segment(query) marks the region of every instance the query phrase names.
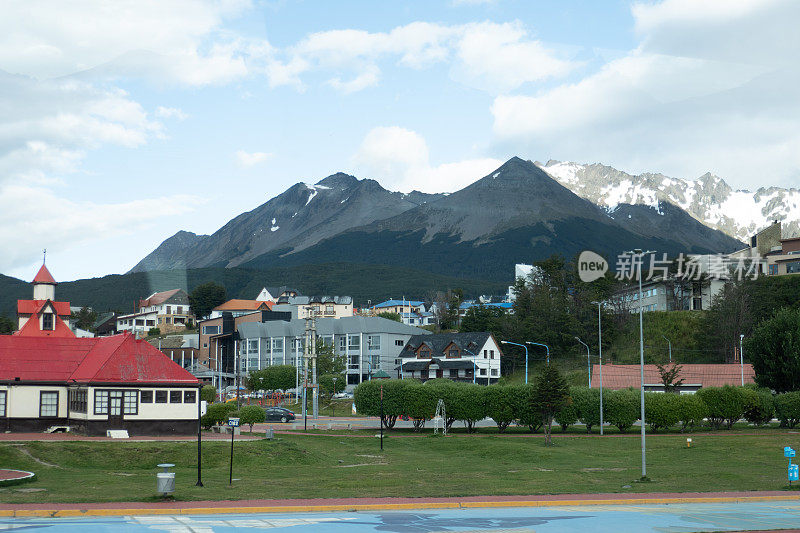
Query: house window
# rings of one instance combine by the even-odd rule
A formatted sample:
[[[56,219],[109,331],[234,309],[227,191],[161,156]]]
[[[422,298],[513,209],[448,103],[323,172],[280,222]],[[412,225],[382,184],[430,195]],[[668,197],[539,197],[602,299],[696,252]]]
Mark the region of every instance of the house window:
[[[182,401],[182,392],[180,391],[170,391],[170,393],[169,397],[170,403],[181,403]]]
[[[491,375],[493,376],[497,376],[498,374],[498,370],[496,369],[491,369]]]
[[[58,397],[59,393],[56,391],[40,391],[40,404],[39,415],[41,418],[48,417],[58,417]]]
[[[127,415],[134,415],[138,414],[138,390],[125,390],[123,396],[123,413]]]
[[[42,316],[42,329],[51,331],[55,329],[54,319],[54,315],[51,313],[44,313]]]
[[[786,273],[789,274],[800,273],[800,261],[795,261],[787,263],[786,264]]]
[[[490,351],[490,359],[494,359],[494,350],[490,350],[489,353]]]
[[[326,305],[325,309],[325,313],[328,314],[334,314],[334,306],[332,305]]]
[[[450,369],[449,372],[449,377],[452,378],[457,378],[458,376],[458,370],[456,369]]]
[[[86,389],[70,389],[69,394],[69,410],[78,413],[87,413],[87,393]]]
[[[448,351],[448,357],[451,358],[456,358],[460,357],[460,353],[458,349],[457,348],[453,348]]]
[[[216,335],[220,333],[220,327],[219,325],[207,326],[204,325],[202,328],[202,333],[205,335]]]
[[[171,306],[166,306],[166,314],[172,314],[171,311]]]
[[[153,403],[153,391],[151,390],[142,390],[140,393],[140,402],[143,403],[149,403],[147,404]]]
[[[400,339],[396,340],[395,341],[395,346],[401,346],[401,348],[405,344],[403,340],[398,340]]]
[[[144,319],[136,319],[135,321],[135,325],[138,326],[144,326]]]
[[[341,353],[342,352],[346,351],[347,347],[347,337],[345,336],[341,336],[339,337],[338,338],[338,349]]]
[[[95,390],[94,407],[94,414],[97,415],[108,414],[108,407],[109,391],[101,390]]]
[[[155,392],[155,399],[156,403],[167,403],[167,391],[165,390],[158,390],[156,391]]]
[[[272,341],[272,349],[273,353],[278,354],[282,354],[284,351],[284,339],[282,338],[273,338]]]
[[[488,357],[488,350],[484,349],[483,352],[483,357],[486,358]]]
[[[153,320],[146,320],[146,325],[149,326],[155,326],[155,321]]]
[[[183,396],[183,403],[192,404],[196,403],[196,391],[192,390],[193,391],[184,391]]]
[[[255,354],[259,353],[258,352],[258,339],[251,339],[247,341],[247,347],[248,353]]]
[[[424,347],[419,350],[419,358],[430,358],[431,356],[431,351],[428,347]]]
[[[367,345],[369,350],[380,350],[381,348],[380,335],[369,335],[367,338]]]
[[[486,370],[485,368],[481,368],[479,374],[483,376],[487,375],[486,374]]]
[[[6,417],[7,415],[6,411],[7,397],[7,391],[0,391],[0,417]]]
[[[177,306],[176,314],[183,314],[183,311],[182,306]]]
[[[355,351],[360,349],[360,336],[358,335],[349,335],[347,336],[348,344],[348,350],[352,350]]]
[[[773,265],[769,265],[769,274],[772,275],[777,275],[778,273],[778,265],[776,264],[771,264]]]

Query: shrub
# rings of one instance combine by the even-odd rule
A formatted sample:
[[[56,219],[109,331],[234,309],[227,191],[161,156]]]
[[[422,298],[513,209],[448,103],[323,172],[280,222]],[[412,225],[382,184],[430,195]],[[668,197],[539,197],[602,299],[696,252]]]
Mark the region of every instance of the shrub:
[[[599,424],[600,420],[600,398],[599,389],[591,389],[587,387],[572,387],[570,390],[570,396],[581,422],[585,424],[587,432],[590,432],[592,427]]]
[[[464,385],[445,378],[439,378],[426,381],[423,385],[431,390],[435,398],[434,407],[435,411],[439,399],[444,400],[446,418],[445,423],[448,430],[450,428],[456,419],[452,413],[456,413],[458,409],[456,405],[457,399],[457,390],[459,386]]]
[[[494,420],[500,433],[503,433],[508,426],[515,418],[515,401],[512,387],[496,385],[490,385],[485,387],[486,409],[486,414]]]
[[[209,405],[206,414],[201,419],[201,426],[207,429],[211,428],[214,425],[224,424],[232,413],[236,412],[236,402],[221,402]]]
[[[202,387],[200,394],[200,399],[206,401],[209,405],[213,403],[216,399],[217,392],[215,387],[212,385],[206,385]]]
[[[624,390],[604,391],[604,410],[605,420],[619,429],[623,433],[630,429],[635,422],[640,418],[640,403],[639,392],[632,389]]]
[[[743,387],[742,391],[744,402],[744,418],[749,422],[757,426],[767,425],[772,419],[775,411],[774,398],[768,389],[749,387]]]
[[[780,421],[782,427],[794,428],[800,421],[800,391],[794,391],[776,395],[774,399],[775,414]]]
[[[250,426],[250,431],[253,432],[253,425],[256,423],[260,423],[265,421],[265,412],[262,407],[255,405],[249,405],[241,408],[239,412],[240,422],[242,425],[246,424]]]
[[[357,411],[368,416],[381,416],[381,386],[383,390],[383,423],[385,427],[392,428],[398,416],[403,415],[405,410],[403,389],[407,386],[408,382],[400,379],[379,380],[375,379],[362,382],[354,389],[354,401]]]
[[[707,408],[704,402],[695,394],[690,395],[677,395],[676,406],[678,416],[678,420],[682,425],[681,430],[682,432],[689,428],[694,428],[694,426],[702,424],[703,420],[706,416]]]
[[[533,434],[542,427],[543,423],[541,412],[535,408],[534,402],[535,396],[535,385],[530,384],[514,385],[512,393],[514,397],[515,413],[514,417],[522,425],[526,425]]]
[[[668,429],[679,422],[680,418],[678,407],[678,395],[671,393],[645,393],[645,418],[653,433],[663,429]]]
[[[555,421],[561,426],[562,432],[566,432],[569,426],[575,424],[580,418],[578,410],[571,396],[570,398],[565,406],[555,415]]]
[[[148,334],[149,337],[156,337],[161,335],[161,332],[159,328],[155,327],[149,329]]]
[[[708,410],[707,415],[713,429],[719,429],[724,424],[728,429],[732,428],[733,424],[743,416],[745,408],[744,394],[741,388],[726,385],[720,388],[705,388],[701,389],[696,393],[706,405]]]
[[[418,381],[409,381],[402,390],[405,414],[413,419],[414,429],[417,431],[424,426],[426,420],[432,418],[435,414],[438,401],[434,393],[434,388],[430,387],[426,387]]]
[[[446,406],[448,416],[463,421],[469,433],[475,432],[475,424],[486,417],[485,392],[485,386],[469,383],[471,384],[459,384],[454,391],[454,399],[452,407]]]

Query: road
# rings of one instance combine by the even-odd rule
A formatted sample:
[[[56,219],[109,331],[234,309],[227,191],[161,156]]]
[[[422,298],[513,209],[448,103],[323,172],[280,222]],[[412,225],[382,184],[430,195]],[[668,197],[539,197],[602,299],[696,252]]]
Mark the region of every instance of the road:
[[[501,532],[590,532],[594,533],[655,532],[735,531],[770,529],[790,529],[800,527],[800,502],[794,501],[763,503],[640,505],[574,506],[510,508],[480,508],[452,510],[388,511],[274,514],[232,514],[184,516],[163,515],[131,517],[65,518],[0,518],[0,531],[27,530],[76,531],[152,532],[157,531],[206,533],[239,531],[245,529],[266,529],[292,532],[345,533],[377,532],[398,533],[490,531]]]

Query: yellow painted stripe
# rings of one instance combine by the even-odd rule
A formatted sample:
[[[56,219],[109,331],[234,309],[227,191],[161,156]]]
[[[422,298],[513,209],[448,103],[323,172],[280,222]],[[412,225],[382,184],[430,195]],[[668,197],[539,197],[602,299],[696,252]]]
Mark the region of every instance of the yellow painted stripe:
[[[566,506],[631,505],[693,503],[737,503],[750,502],[800,500],[800,495],[789,494],[777,496],[704,497],[682,497],[615,499],[567,500],[475,501],[455,502],[419,502],[372,504],[329,504],[286,506],[238,506],[216,507],[162,508],[60,509],[38,509],[0,510],[0,517],[61,517],[171,515],[230,514],[275,513],[294,513],[383,510],[445,509],[468,508],[550,507]]]

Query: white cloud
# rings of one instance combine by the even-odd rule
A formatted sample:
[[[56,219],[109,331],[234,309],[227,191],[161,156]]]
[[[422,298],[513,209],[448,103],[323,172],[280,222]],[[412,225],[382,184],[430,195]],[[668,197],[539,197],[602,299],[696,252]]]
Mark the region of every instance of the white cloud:
[[[352,92],[376,85],[380,77],[380,61],[394,59],[399,65],[419,69],[445,62],[451,65],[453,77],[459,81],[483,90],[502,92],[515,89],[529,82],[564,76],[574,68],[574,63],[557,55],[555,51],[547,49],[541,42],[532,38],[520,22],[502,23],[487,22],[456,25],[447,25],[423,22],[415,22],[384,32],[373,32],[351,29],[324,31],[311,34],[280,54],[273,53],[266,63],[273,84],[292,84],[302,87],[301,75],[313,71],[332,71],[336,74],[327,83],[344,92]],[[342,82],[345,72],[353,79],[349,82]],[[279,55],[287,56],[285,60],[277,59]]]
[[[487,174],[502,164],[499,160],[488,158],[480,158],[431,166],[429,160],[429,152],[426,141],[418,133],[404,128],[394,127],[377,127],[367,133],[352,161],[356,174],[374,177],[390,189],[408,192],[415,190],[426,192],[451,192],[462,188]]]
[[[112,234],[118,237],[126,236],[153,229],[160,222],[152,213],[163,212],[163,205],[169,205],[171,216],[186,214],[206,201],[195,196],[179,195],[162,197],[112,204],[101,204],[90,202],[76,202],[59,197],[47,188],[14,183],[0,184],[0,227],[4,228],[0,235],[0,271],[7,272],[29,264],[40,255],[42,247],[57,253],[68,251],[75,247]]]
[[[794,59],[800,51],[800,38],[794,28],[790,37],[784,29],[785,21],[800,18],[800,4],[774,0],[746,1],[729,10],[724,7],[731,3],[713,2],[701,3],[670,0],[660,3],[635,5],[633,11],[642,43],[622,58],[612,60],[578,81],[528,95],[503,95],[496,97],[492,107],[493,127],[500,147],[518,153],[535,153],[539,157],[609,163],[636,172],[655,170],[690,179],[711,169],[739,186],[761,182],[762,177],[772,184],[795,180],[800,166],[800,104],[794,91],[800,78],[800,69]],[[744,38],[750,49],[731,58],[730,49],[739,49]]]
[[[273,154],[262,152],[247,152],[239,149],[235,154],[237,162],[240,166],[248,168],[264,162],[271,158]]]
[[[487,5],[492,4],[496,2],[496,0],[451,0],[451,5],[455,6],[470,5]]]
[[[173,118],[179,120],[185,120],[189,116],[180,109],[171,107],[158,106],[156,109],[155,115],[159,117],[168,119]]]

